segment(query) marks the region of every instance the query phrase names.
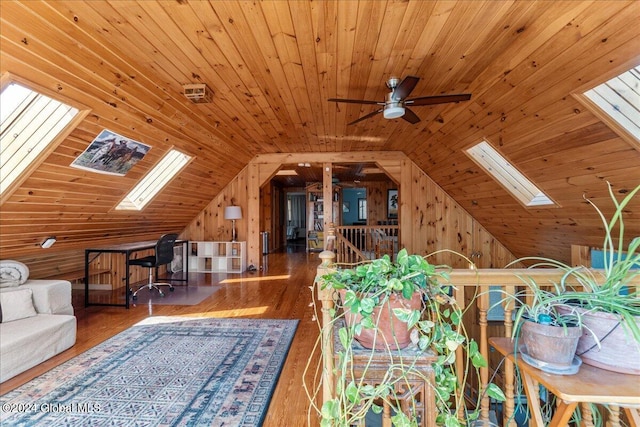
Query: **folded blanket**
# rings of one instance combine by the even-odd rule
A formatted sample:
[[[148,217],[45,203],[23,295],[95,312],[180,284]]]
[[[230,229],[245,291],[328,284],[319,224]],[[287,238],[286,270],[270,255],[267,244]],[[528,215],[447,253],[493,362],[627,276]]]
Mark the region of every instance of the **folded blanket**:
[[[25,264],[18,261],[10,260],[2,260],[0,263],[0,287],[14,287],[25,283],[29,276],[29,269]]]

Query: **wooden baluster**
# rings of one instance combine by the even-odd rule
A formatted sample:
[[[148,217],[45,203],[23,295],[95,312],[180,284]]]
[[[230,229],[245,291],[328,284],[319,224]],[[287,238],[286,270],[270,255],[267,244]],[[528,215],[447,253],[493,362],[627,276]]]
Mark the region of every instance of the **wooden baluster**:
[[[607,427],[618,427],[621,425],[620,420],[620,408],[618,405],[610,404],[608,405],[609,411],[609,419],[606,423]]]
[[[456,349],[456,367],[458,384],[460,384],[462,392],[464,395],[465,384],[463,383],[464,379],[464,367],[465,363],[463,349],[461,346]],[[459,288],[454,288],[454,292],[453,296],[461,310],[464,311],[465,305],[465,296],[464,287]],[[458,415],[459,419],[464,420],[464,405],[460,405],[458,409]]]
[[[323,393],[323,404],[333,398],[334,394],[334,361],[333,357],[334,353],[333,336],[332,328],[325,327],[330,324],[332,319],[330,312],[334,307],[333,291],[323,290],[318,287],[318,298],[321,303],[322,323],[321,321],[323,335],[322,340],[323,344],[322,353],[322,359],[323,369],[322,373]],[[335,259],[335,253],[331,251],[323,251],[318,255],[322,262],[318,267],[316,280],[323,275],[329,272]]]
[[[515,392],[515,380],[514,363],[507,359],[506,358],[504,366],[504,389],[506,400],[504,404],[504,424],[510,427],[515,427],[517,424],[514,417],[515,411],[515,404],[514,400]],[[505,302],[503,306],[504,312],[504,320],[505,336],[510,337],[512,333],[513,325],[512,315],[514,306],[512,302]],[[507,295],[515,295],[515,287],[512,285],[508,285],[503,287]]]
[[[489,360],[488,349],[488,343],[487,328],[488,324],[487,317],[487,313],[489,306],[489,286],[485,285],[481,285],[479,295],[477,299],[477,304],[479,311],[480,340],[479,345],[480,352],[487,362]],[[485,421],[489,421],[489,415],[490,399],[485,393],[480,403],[481,408],[480,413],[480,420]],[[480,380],[481,390],[485,390],[488,387],[489,375],[488,367],[482,367],[480,370]]]
[[[582,403],[581,406],[582,426],[585,427],[594,427],[593,420],[593,415],[591,409],[590,404],[586,403]]]

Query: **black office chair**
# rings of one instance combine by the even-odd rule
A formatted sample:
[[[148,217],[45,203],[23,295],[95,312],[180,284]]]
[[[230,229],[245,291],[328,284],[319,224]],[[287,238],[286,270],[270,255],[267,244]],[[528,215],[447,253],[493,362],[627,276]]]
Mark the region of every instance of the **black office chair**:
[[[155,253],[156,254],[137,259],[133,259],[129,261],[129,265],[136,265],[149,268],[149,279],[147,284],[140,286],[132,295],[133,300],[137,300],[137,294],[142,288],[147,288],[150,292],[152,288],[157,290],[160,296],[164,296],[164,294],[159,287],[162,286],[169,286],[169,290],[173,293],[174,289],[173,284],[167,283],[157,283],[153,281],[153,269],[155,269],[157,274],[159,266],[171,263],[174,256],[173,248],[178,236],[177,234],[166,234],[161,236],[155,247]]]

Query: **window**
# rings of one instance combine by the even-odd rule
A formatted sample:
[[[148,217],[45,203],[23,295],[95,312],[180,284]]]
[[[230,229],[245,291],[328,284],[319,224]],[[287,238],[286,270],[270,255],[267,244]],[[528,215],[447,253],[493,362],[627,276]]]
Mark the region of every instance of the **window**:
[[[149,172],[119,204],[115,210],[142,210],[145,206],[191,159],[191,157],[176,150],[170,150],[158,164]]]
[[[54,141],[59,137],[80,111],[71,106],[43,95],[17,83],[11,82],[2,91],[0,95],[0,195],[4,195],[6,191],[21,175],[47,148]]]
[[[635,67],[604,83],[585,92],[584,97],[590,101],[585,103],[591,110],[624,138],[633,142],[638,146],[640,145],[640,67]]]
[[[367,199],[363,198],[359,198],[358,201],[358,219],[359,221],[363,221],[367,220]]]
[[[528,207],[537,206],[553,205],[555,203],[550,199],[518,170],[503,157],[486,141],[483,141],[466,150],[466,154],[470,157],[524,205]]]

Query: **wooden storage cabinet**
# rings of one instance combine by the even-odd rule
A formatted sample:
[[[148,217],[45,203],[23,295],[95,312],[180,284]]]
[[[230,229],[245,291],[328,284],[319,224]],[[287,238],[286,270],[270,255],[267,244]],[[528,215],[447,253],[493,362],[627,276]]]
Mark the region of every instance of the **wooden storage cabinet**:
[[[216,272],[241,273],[245,270],[245,242],[225,242],[203,241],[191,241],[189,251],[189,272],[207,272],[212,273]]]

